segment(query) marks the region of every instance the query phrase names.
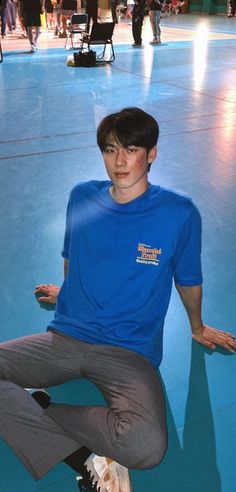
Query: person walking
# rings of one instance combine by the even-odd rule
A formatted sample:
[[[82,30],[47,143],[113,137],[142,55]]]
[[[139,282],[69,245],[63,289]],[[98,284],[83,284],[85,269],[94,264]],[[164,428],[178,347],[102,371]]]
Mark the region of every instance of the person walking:
[[[23,14],[24,24],[26,28],[27,35],[31,45],[31,53],[35,53],[38,48],[37,46],[37,42],[40,34],[40,30],[41,22],[40,16],[42,12],[42,7],[41,0],[22,0],[23,6]]]

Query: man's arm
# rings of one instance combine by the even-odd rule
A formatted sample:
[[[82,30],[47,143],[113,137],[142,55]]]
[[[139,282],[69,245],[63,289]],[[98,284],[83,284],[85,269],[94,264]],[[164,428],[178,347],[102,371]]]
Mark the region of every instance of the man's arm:
[[[38,302],[44,302],[52,304],[56,304],[57,300],[58,292],[59,294],[60,287],[57,286],[52,284],[41,284],[35,287],[35,294],[37,297]],[[69,265],[69,261],[68,259],[64,259],[64,278],[67,276],[68,272]]]
[[[196,341],[211,349],[215,349],[217,345],[224,347],[228,351],[233,353],[236,348],[236,343],[235,339],[233,335],[227,332],[222,331],[209,326],[203,323],[201,315],[202,295],[202,289],[201,285],[197,286],[183,286],[176,284],[176,288],[179,294],[187,313],[189,320],[192,332],[192,338]]]

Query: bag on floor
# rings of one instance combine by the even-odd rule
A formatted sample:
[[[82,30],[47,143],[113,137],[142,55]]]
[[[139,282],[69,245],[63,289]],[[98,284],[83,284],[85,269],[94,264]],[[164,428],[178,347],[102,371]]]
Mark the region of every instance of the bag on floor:
[[[91,67],[95,66],[96,62],[96,52],[91,50],[84,52],[83,51],[75,52],[74,54],[74,58],[75,66],[78,67]]]

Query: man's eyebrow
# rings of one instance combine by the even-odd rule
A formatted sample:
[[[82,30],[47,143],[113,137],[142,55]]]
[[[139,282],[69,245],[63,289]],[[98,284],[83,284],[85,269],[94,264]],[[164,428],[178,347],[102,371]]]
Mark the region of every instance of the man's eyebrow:
[[[110,147],[115,147],[115,144],[114,143],[106,142],[105,145],[105,147],[109,146]]]

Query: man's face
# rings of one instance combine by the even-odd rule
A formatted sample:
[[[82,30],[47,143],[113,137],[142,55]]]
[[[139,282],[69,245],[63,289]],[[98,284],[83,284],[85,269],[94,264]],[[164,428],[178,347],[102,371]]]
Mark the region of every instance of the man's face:
[[[156,147],[153,147],[148,153],[145,148],[133,145],[126,147],[124,147],[114,139],[110,138],[106,145],[103,155],[106,171],[112,182],[114,187],[121,189],[129,189],[133,191],[137,191],[143,192],[147,185],[147,176],[149,164],[152,163],[156,156]]]

